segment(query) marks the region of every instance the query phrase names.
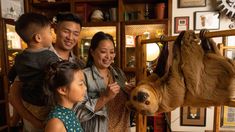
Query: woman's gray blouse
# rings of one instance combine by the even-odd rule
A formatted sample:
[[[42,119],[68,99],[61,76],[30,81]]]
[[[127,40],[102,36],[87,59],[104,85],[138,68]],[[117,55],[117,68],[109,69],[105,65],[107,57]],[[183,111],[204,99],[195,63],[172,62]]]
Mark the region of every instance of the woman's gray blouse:
[[[105,106],[98,111],[94,112],[97,101],[100,96],[100,93],[105,91],[106,90],[106,86],[104,82],[104,79],[100,74],[95,66],[93,65],[94,66],[84,69],[84,73],[86,82],[87,90],[87,95],[85,99],[82,103],[77,104],[74,106],[74,110],[78,119],[79,119],[83,128],[85,132],[108,132],[108,118],[107,107]],[[116,81],[120,87],[120,88],[124,90],[125,86],[125,81],[126,79],[124,74],[121,70],[117,69],[114,69],[114,67],[110,66],[109,69],[113,77],[114,81]]]

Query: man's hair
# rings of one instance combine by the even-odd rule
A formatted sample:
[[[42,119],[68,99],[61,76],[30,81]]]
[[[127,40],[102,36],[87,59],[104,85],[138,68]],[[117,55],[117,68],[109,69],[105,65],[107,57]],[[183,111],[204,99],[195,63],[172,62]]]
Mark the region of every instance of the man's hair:
[[[74,22],[78,24],[80,24],[81,28],[82,27],[82,23],[80,17],[77,15],[70,12],[60,12],[55,16],[53,21],[58,24],[59,23],[65,21],[70,21]]]
[[[42,28],[49,26],[51,23],[49,19],[45,16],[41,14],[35,13],[25,13],[20,16],[16,22],[15,27],[15,29],[17,33],[23,40],[24,41],[28,44],[31,40],[33,36],[34,36],[36,32]]]

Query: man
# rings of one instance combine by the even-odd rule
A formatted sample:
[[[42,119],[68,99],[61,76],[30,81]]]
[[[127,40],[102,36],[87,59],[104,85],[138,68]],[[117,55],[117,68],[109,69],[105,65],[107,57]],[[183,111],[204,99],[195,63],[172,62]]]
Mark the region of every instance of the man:
[[[76,63],[83,67],[85,66],[85,64],[73,54],[72,49],[76,46],[78,41],[78,37],[80,33],[82,25],[81,24],[81,20],[75,15],[71,13],[67,12],[65,13],[59,13],[56,17],[56,26],[55,30],[56,36],[56,43],[49,49],[55,52],[58,57],[62,60],[68,60]],[[42,108],[37,106],[31,106],[34,108],[31,108],[37,111],[34,113],[30,112],[23,104],[22,100],[21,89],[22,85],[18,78],[16,79],[12,85],[9,95],[9,100],[16,110],[17,110],[21,117],[25,119],[24,122],[25,127],[23,128],[27,127],[26,131],[35,132],[39,131],[43,131],[44,124],[42,123],[45,121],[39,119],[35,117],[35,113],[41,113],[36,110],[40,110],[44,108]]]
[[[65,13],[60,13],[56,15],[55,20],[56,26],[55,30],[56,36],[56,43],[51,48],[52,52],[53,50],[61,60],[69,60],[69,61],[78,63],[80,66],[84,67],[85,65],[83,61],[75,56],[72,51],[73,48],[77,45],[78,39],[81,29],[82,26],[81,21],[77,16],[71,13],[67,12]]]

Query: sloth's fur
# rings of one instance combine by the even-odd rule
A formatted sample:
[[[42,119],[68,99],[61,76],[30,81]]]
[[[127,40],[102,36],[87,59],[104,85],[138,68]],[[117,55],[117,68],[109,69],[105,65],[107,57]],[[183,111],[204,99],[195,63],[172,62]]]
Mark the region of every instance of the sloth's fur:
[[[235,102],[232,100],[235,99],[235,65],[233,61],[229,59],[224,57],[220,54],[218,49],[215,43],[212,39],[203,39],[199,45],[200,40],[193,31],[186,31],[181,33],[175,42],[172,51],[172,56],[167,53],[171,51],[164,52],[164,49],[162,52],[159,59],[157,69],[157,74],[152,74],[145,80],[139,83],[135,89],[131,93],[130,101],[127,104],[129,108],[141,113],[150,115],[156,112],[168,112],[173,110],[178,107],[184,106],[203,107],[224,105],[231,106],[235,106]],[[172,58],[170,62],[170,58]]]

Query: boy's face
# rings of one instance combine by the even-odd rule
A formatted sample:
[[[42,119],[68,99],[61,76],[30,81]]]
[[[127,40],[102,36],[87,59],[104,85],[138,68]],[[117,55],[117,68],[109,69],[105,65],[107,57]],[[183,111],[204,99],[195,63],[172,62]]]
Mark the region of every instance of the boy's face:
[[[52,38],[51,29],[50,25],[49,25],[45,27],[40,30],[39,33],[41,37],[41,43],[43,47],[47,47],[51,46],[52,42]]]
[[[81,28],[80,24],[70,21],[64,21],[62,22],[57,25],[56,32],[56,42],[55,46],[57,46],[61,49],[67,51],[71,51],[78,42],[78,38],[81,30]]]

